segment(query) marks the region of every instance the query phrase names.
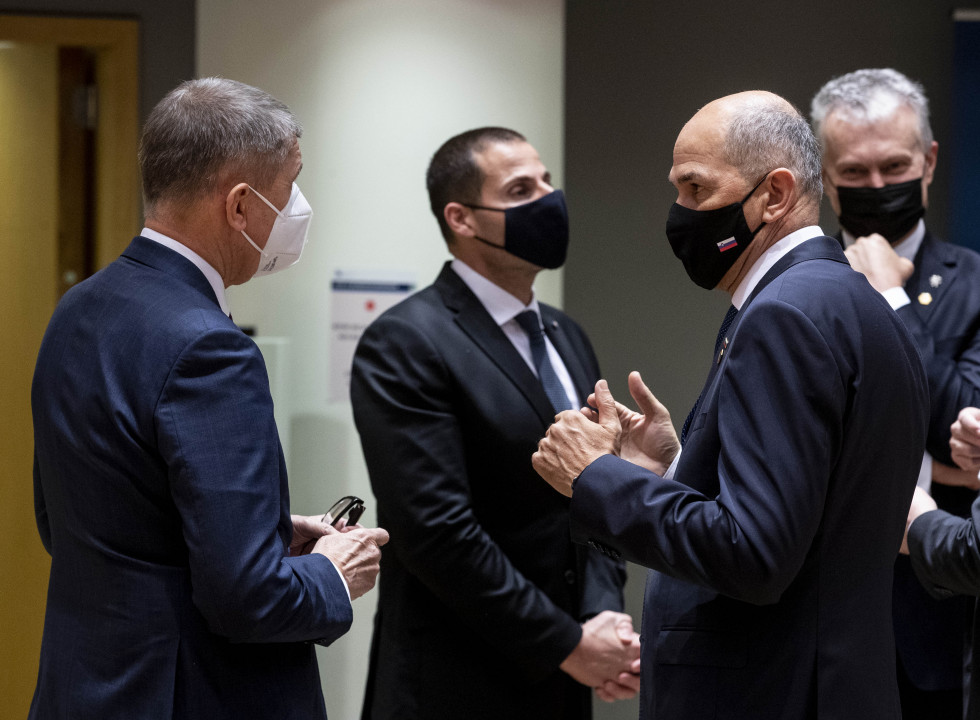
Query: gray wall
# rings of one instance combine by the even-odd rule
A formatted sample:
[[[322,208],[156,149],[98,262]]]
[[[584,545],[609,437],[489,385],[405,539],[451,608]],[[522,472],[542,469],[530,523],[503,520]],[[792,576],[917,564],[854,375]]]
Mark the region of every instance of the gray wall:
[[[12,14],[130,19],[138,20],[140,24],[139,44],[140,60],[140,115],[142,119],[164,95],[181,81],[195,77],[195,0],[0,0],[0,14]]]
[[[699,2],[615,0],[566,0],[565,184],[572,223],[572,243],[565,273],[565,309],[587,329],[614,394],[627,400],[626,373],[636,368],[670,412],[678,429],[700,390],[710,362],[711,345],[729,299],[720,292],[710,293],[692,285],[663,235],[667,212],[676,195],[667,180],[674,140],[683,123],[706,102],[729,93],[761,88],[782,94],[808,115],[810,97],[829,78],[862,67],[892,66],[925,84],[932,105],[933,128],[940,146],[938,170],[932,189],[927,223],[941,234],[945,233],[949,163],[950,87],[954,7],[978,7],[974,0],[813,0],[801,3],[777,2],[735,3],[718,0]],[[628,602],[638,619],[644,570],[632,566]],[[830,234],[838,226],[825,203],[821,226]],[[635,717],[633,706],[614,707],[604,717]]]

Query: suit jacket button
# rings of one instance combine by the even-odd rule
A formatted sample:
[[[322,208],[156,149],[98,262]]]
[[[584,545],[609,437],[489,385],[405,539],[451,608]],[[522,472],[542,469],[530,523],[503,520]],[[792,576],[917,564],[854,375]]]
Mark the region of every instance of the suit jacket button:
[[[567,584],[571,585],[575,584],[576,580],[576,575],[574,571],[569,569],[564,572],[564,578]]]

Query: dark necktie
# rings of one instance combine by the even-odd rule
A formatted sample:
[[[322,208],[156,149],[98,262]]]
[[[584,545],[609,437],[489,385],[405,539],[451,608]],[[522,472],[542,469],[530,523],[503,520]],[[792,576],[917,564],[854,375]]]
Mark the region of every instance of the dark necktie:
[[[732,305],[728,310],[719,329],[715,344],[713,357],[716,358],[716,366],[719,359],[719,352],[726,335],[737,313],[737,309]],[[713,376],[714,365],[706,383],[684,423],[681,432],[681,444],[684,445],[689,428],[696,415],[704,392]]]
[[[538,372],[539,379],[556,413],[572,408],[570,401],[549,359],[543,331],[536,312],[532,310],[526,310],[516,316],[516,320],[529,336],[533,362]]]

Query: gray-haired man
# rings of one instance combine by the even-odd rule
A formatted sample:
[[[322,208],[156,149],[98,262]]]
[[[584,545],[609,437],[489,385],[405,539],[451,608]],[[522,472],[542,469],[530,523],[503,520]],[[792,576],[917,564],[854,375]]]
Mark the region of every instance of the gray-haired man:
[[[939,151],[930,126],[928,102],[922,87],[894,69],[862,69],[831,80],[812,99],[812,123],[822,145],[824,189],[839,220],[847,257],[897,311],[913,335],[929,378],[931,417],[919,485],[932,492],[940,507],[962,517],[968,513],[978,487],[977,475],[952,467],[949,444],[950,428],[960,409],[980,402],[980,254],[942,241],[927,230],[923,219]],[[894,612],[904,718],[961,718],[964,624],[969,615],[962,599],[942,602],[931,599],[914,577],[907,558],[902,557],[896,568]]]

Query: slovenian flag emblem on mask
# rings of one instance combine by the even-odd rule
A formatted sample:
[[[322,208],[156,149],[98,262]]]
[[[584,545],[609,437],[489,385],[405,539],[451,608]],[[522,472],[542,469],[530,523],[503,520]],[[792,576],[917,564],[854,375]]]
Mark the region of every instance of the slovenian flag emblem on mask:
[[[720,252],[723,252],[727,250],[737,246],[736,238],[733,236],[716,244]]]

